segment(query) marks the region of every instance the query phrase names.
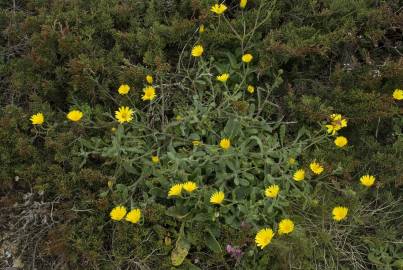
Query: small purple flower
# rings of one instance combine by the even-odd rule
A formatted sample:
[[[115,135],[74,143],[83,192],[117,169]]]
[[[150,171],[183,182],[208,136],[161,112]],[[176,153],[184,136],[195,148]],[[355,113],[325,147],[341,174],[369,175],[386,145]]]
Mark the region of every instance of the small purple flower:
[[[237,260],[238,260],[242,257],[243,253],[241,249],[242,248],[236,247],[234,247],[229,244],[227,244],[226,249],[227,253],[233,258]]]

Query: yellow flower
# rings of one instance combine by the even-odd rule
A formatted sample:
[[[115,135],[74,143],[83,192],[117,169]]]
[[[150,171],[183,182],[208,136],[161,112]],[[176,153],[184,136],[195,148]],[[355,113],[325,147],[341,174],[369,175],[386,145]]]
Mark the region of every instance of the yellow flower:
[[[201,141],[197,140],[193,140],[195,141],[192,141],[193,146],[198,146],[202,144]]]
[[[225,150],[229,149],[231,145],[230,141],[231,140],[227,138],[223,138],[223,140],[222,138],[219,144],[221,148]]]
[[[342,114],[332,114],[330,117],[331,123],[327,125],[326,124],[327,132],[332,134],[333,135],[339,130],[342,128],[347,126],[347,119],[344,118],[340,115]]]
[[[310,163],[310,168],[313,173],[318,175],[322,173],[324,169],[322,165],[321,165],[315,161],[314,161]]]
[[[210,199],[210,203],[215,204],[221,204],[223,201],[225,197],[225,196],[224,192],[220,191],[218,192],[216,192],[211,195]]]
[[[118,93],[121,95],[125,95],[129,93],[128,92],[130,91],[130,86],[126,84],[121,85],[118,89]]]
[[[72,110],[74,111],[70,111],[67,115],[67,119],[72,120],[70,121],[76,122],[80,120],[83,116],[83,113],[81,111],[77,110]]]
[[[248,85],[247,87],[247,91],[251,94],[253,94],[255,90],[255,87],[251,85]]]
[[[204,51],[203,47],[201,46],[203,45],[197,45],[193,47],[191,53],[193,57],[198,57],[202,56],[202,55]]]
[[[346,137],[342,136],[338,136],[334,141],[335,145],[339,147],[343,147],[347,145],[348,141]]]
[[[333,219],[337,221],[340,221],[346,218],[348,212],[348,208],[340,206],[336,207],[332,210]]]
[[[32,115],[30,119],[33,125],[42,125],[44,122],[44,117],[43,113],[39,113]]]
[[[149,84],[152,84],[153,83],[153,79],[152,75],[147,75],[145,79],[147,80],[145,81]]]
[[[183,120],[183,117],[179,115],[177,115],[175,119],[178,121],[179,121]]]
[[[289,165],[295,165],[296,163],[296,159],[291,157],[291,159],[290,157],[288,161]]]
[[[117,129],[114,127],[112,127],[111,130],[112,133],[116,132]]]
[[[221,82],[225,82],[224,83],[228,80],[229,76],[229,75],[228,73],[224,73],[222,74],[217,76],[216,79]]]
[[[365,175],[360,178],[360,180],[361,184],[367,187],[371,187],[374,183],[375,181],[375,177],[371,175]]]
[[[125,216],[127,211],[125,207],[121,205],[119,205],[117,206],[111,210],[110,215],[111,219],[114,220],[118,221],[122,220],[124,216]]]
[[[265,196],[270,198],[274,198],[277,197],[278,194],[280,190],[280,187],[278,185],[274,184],[275,185],[271,185],[265,189]]]
[[[115,111],[115,117],[118,121],[119,123],[123,124],[123,123],[132,121],[133,117],[133,110],[128,107],[122,106],[121,106],[118,111]]]
[[[397,100],[403,100],[403,90],[401,89],[395,89],[393,93],[393,98]]]
[[[248,63],[252,61],[253,57],[252,55],[248,53],[249,54],[244,54],[242,57],[242,61],[246,63]]]
[[[283,234],[287,234],[291,233],[294,229],[294,224],[292,220],[288,219],[284,219],[280,221],[279,226],[279,230],[278,228],[279,235]]]
[[[143,101],[150,100],[150,101],[154,99],[155,99],[156,95],[155,93],[156,91],[154,87],[150,86],[146,86],[143,90],[144,94],[142,97],[142,99]]]
[[[152,156],[151,159],[154,164],[156,164],[160,162],[160,160],[158,156]]]
[[[168,193],[168,197],[175,196],[179,196],[181,194],[183,186],[183,184],[176,184],[172,186],[171,187]]]
[[[259,248],[260,247],[262,249],[266,247],[271,241],[274,235],[274,233],[272,229],[270,228],[263,228],[265,229],[261,229],[256,235],[255,238],[255,242]]]
[[[304,180],[305,177],[305,173],[304,169],[300,169],[296,171],[293,175],[293,179],[296,181],[300,181]]]
[[[136,208],[137,209],[132,209],[131,211],[127,213],[125,220],[132,223],[138,223],[141,217],[141,213],[140,209]]]
[[[113,181],[110,180],[107,182],[108,188],[112,189],[113,185]]]
[[[248,0],[240,0],[240,6],[242,9],[246,7],[247,1]]]
[[[219,15],[224,13],[227,9],[227,6],[224,4],[216,4],[211,7],[211,11]]]
[[[196,183],[191,181],[186,181],[188,182],[183,183],[183,189],[188,192],[190,193],[197,189],[197,185]]]
[[[202,23],[199,28],[199,33],[204,33],[205,31],[205,27]]]

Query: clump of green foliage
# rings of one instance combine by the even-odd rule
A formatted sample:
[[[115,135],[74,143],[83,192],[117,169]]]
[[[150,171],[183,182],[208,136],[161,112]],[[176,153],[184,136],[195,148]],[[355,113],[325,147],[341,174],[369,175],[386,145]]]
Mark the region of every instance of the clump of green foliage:
[[[391,98],[392,91],[403,86],[402,51],[402,14],[399,10],[399,1],[282,1],[250,0],[245,10],[239,9],[239,1],[225,1],[229,8],[224,17],[213,16],[209,9],[216,2],[207,0],[119,1],[41,1],[27,0],[1,4],[0,24],[4,30],[0,36],[0,89],[0,147],[1,265],[40,269],[59,268],[85,268],[172,269],[171,254],[179,254],[183,260],[180,269],[265,269],[269,266],[274,269],[399,269],[402,265],[402,255],[399,249],[401,215],[402,129],[401,104]],[[292,234],[274,239],[263,251],[256,249],[253,239],[257,230],[263,226],[275,228],[282,217],[292,218],[297,227]],[[323,127],[331,113],[340,113],[348,119],[348,127],[338,132],[349,139],[349,147],[337,149]],[[143,217],[140,224],[110,221],[109,212],[117,204],[141,208]],[[291,177],[295,169],[308,166],[314,158],[325,165],[325,174],[297,184]],[[168,198],[167,193],[172,184],[188,180],[198,182],[198,190],[181,198]],[[140,97],[146,74],[153,74],[158,97],[156,102],[141,102]],[[116,124],[113,113],[121,104],[135,108],[135,121],[124,126]],[[340,225],[331,219],[331,208],[337,205],[349,206],[349,219]],[[65,112],[77,107],[86,115],[80,123],[72,124],[65,119]],[[264,198],[264,187],[279,182],[282,191],[276,200]],[[220,189],[226,192],[226,201],[221,207],[209,204],[211,192]],[[376,185],[367,190],[359,185],[359,177],[367,173],[376,175]],[[203,44],[206,57],[201,61],[193,60],[189,53],[194,44]],[[43,128],[30,126],[29,117],[39,111],[47,117]],[[133,87],[130,98],[119,96],[115,90],[124,82]],[[232,256],[225,251],[228,244],[243,251],[241,259]],[[255,58],[249,66],[239,61],[244,52],[251,52]],[[225,137],[231,138],[232,147],[225,152],[217,144]],[[216,81],[215,76],[226,71],[231,75],[226,85]],[[151,162],[152,155],[160,156],[160,164]],[[247,92],[247,84],[256,86],[253,94]],[[298,158],[295,166],[288,163],[289,157]],[[195,140],[203,141],[201,145],[193,146]],[[199,34],[201,24],[206,30]]]

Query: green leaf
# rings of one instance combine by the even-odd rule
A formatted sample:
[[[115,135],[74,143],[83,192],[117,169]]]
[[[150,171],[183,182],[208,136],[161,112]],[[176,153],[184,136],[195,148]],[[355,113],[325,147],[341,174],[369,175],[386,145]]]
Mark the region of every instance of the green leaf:
[[[205,238],[205,242],[208,248],[214,252],[215,253],[221,253],[222,251],[220,244],[219,244],[214,235],[210,230],[207,230],[207,233]]]
[[[179,266],[181,265],[188,254],[190,247],[190,246],[189,242],[184,239],[180,238],[176,243],[176,245],[171,254],[171,262],[173,266]]]

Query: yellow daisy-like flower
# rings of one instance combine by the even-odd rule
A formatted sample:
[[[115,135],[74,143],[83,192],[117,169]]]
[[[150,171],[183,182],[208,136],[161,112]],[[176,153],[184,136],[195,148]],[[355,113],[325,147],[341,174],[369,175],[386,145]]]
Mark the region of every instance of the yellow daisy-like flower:
[[[195,141],[192,141],[193,146],[198,146],[202,144],[202,142],[198,140],[193,140]]]
[[[315,161],[314,161],[310,163],[310,168],[313,173],[318,175],[322,173],[324,169],[323,166]]]
[[[117,221],[119,221],[123,219],[127,212],[126,207],[122,206],[123,205],[119,205],[117,206],[111,210],[110,215],[111,219]]]
[[[156,96],[155,92],[156,92],[155,88],[151,86],[147,86],[143,89],[144,95],[143,94],[142,99],[143,101],[150,100],[150,101],[154,100]]]
[[[69,119],[71,121],[75,122],[79,121],[83,117],[83,113],[81,111],[77,110],[72,110],[74,111],[70,111],[67,115],[67,119]]]
[[[242,56],[242,60],[244,63],[248,63],[252,61],[253,57],[252,55],[248,53],[249,54],[245,54]]]
[[[193,57],[201,57],[204,51],[203,46],[201,45],[197,45],[193,47],[191,53]]]
[[[296,181],[300,181],[304,180],[305,176],[305,171],[304,169],[300,169],[296,171],[293,175],[293,179]]]
[[[240,0],[240,6],[242,9],[246,7],[247,1],[248,0]]]
[[[367,187],[371,187],[374,183],[375,181],[375,177],[371,175],[365,175],[360,178],[360,180],[361,184]]]
[[[403,100],[403,90],[401,89],[395,89],[393,93],[393,98],[397,100]]]
[[[225,197],[225,196],[224,192],[220,191],[218,192],[216,192],[211,195],[210,199],[210,203],[215,204],[221,204],[223,201]]]
[[[121,85],[118,89],[118,93],[121,95],[125,95],[129,93],[128,92],[130,91],[130,86],[126,84]]]
[[[152,75],[147,75],[145,79],[147,80],[145,81],[149,84],[152,84],[153,83],[153,79]]]
[[[32,124],[35,125],[42,125],[44,122],[44,117],[43,113],[38,113],[33,115],[32,115],[30,119]]]
[[[230,148],[231,144],[230,139],[226,138],[222,138],[224,139],[221,139],[219,144],[222,149],[226,150]]]
[[[247,91],[251,94],[253,94],[255,90],[255,87],[251,85],[248,85],[247,87]]]
[[[335,207],[332,211],[333,219],[337,221],[339,221],[344,220],[347,216],[348,212],[348,208],[347,207],[337,206],[339,207]]]
[[[348,141],[346,137],[342,136],[338,136],[334,141],[335,145],[338,147],[343,147],[347,145]]]
[[[115,117],[118,121],[119,123],[123,124],[123,123],[132,121],[133,117],[133,110],[128,107],[122,106],[121,106],[118,111],[115,111]]]
[[[183,183],[183,189],[188,192],[190,193],[197,189],[197,185],[196,183],[191,181],[186,181],[188,182]]]
[[[171,187],[168,193],[168,197],[176,196],[180,196],[181,193],[183,188],[183,184],[176,184],[172,186]]]
[[[227,6],[224,4],[216,4],[212,6],[211,9],[212,12],[218,14],[216,15],[220,15],[222,14],[227,10]]]
[[[275,185],[271,185],[265,189],[265,196],[270,198],[274,198],[277,197],[278,194],[280,190],[280,187],[278,185],[274,184]]]
[[[125,220],[129,222],[134,223],[134,224],[139,222],[141,217],[141,210],[137,208],[136,209],[132,209],[131,211],[127,213]]]
[[[225,83],[228,79],[229,78],[229,74],[228,73],[224,73],[222,74],[217,76],[216,79],[221,82]]]
[[[287,234],[291,233],[294,229],[294,224],[292,220],[288,219],[284,219],[279,222],[279,227],[278,231],[279,235],[286,234]]]
[[[259,248],[260,247],[262,249],[266,247],[271,241],[274,236],[274,233],[272,229],[270,228],[265,228],[258,231],[258,232],[255,237],[255,242]]]
[[[331,123],[327,125],[326,124],[327,132],[333,135],[339,130],[347,126],[347,119],[343,118],[341,114],[332,114],[330,117]]]
[[[160,161],[159,157],[157,156],[152,156],[151,159],[151,161],[155,164],[159,163]]]
[[[199,27],[199,33],[204,33],[205,31],[205,27],[202,23]]]

